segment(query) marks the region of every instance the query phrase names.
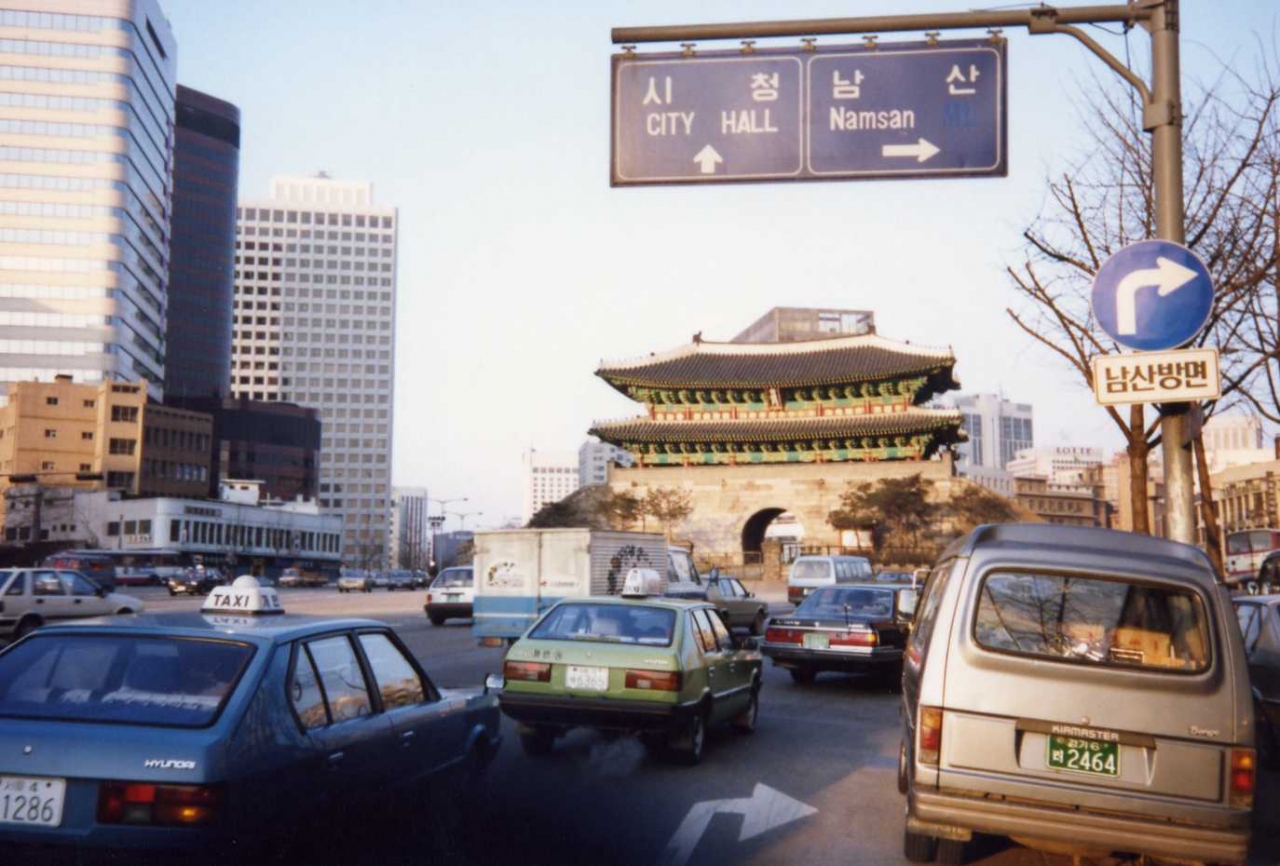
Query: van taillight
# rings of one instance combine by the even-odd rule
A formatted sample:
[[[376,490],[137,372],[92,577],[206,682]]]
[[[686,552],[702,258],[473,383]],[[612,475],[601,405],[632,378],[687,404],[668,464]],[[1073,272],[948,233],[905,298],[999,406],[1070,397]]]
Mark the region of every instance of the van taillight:
[[[1239,808],[1253,808],[1256,776],[1256,755],[1253,749],[1236,748],[1230,751],[1231,766],[1230,773],[1230,805]]]
[[[802,634],[800,630],[772,626],[767,629],[765,636],[765,641],[771,643],[785,643],[800,644],[802,641]]]
[[[508,660],[504,665],[504,677],[510,681],[543,682],[549,682],[551,677],[551,664],[545,663],[512,661]]]
[[[100,785],[97,812],[97,822],[105,824],[131,824],[177,826],[196,826],[212,824],[220,819],[223,806],[222,792],[218,787],[197,785],[161,785],[131,782],[105,782]]]
[[[682,676],[680,672],[657,671],[647,670],[625,670],[625,687],[629,689],[670,691],[680,691],[682,684]]]
[[[942,709],[933,707],[920,707],[918,723],[919,733],[919,743],[917,753],[917,757],[920,763],[937,767],[939,761],[940,747],[942,735]]]

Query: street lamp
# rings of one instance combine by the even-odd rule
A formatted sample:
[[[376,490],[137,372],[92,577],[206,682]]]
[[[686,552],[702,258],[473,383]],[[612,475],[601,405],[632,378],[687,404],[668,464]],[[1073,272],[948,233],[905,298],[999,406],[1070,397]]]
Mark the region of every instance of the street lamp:
[[[483,511],[473,511],[471,512],[447,512],[459,518],[461,523],[461,529],[465,532],[465,521],[468,516],[478,516],[483,514]]]

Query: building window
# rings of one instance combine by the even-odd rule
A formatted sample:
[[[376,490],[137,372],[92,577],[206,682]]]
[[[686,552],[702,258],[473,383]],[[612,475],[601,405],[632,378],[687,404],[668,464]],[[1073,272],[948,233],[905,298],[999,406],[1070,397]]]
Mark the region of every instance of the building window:
[[[134,406],[126,406],[112,405],[111,421],[116,422],[122,422],[133,423],[137,421],[138,413],[138,408]]]
[[[117,521],[111,521],[107,523],[106,534],[109,537],[119,537],[121,524]]]
[[[57,429],[47,428],[44,431],[44,438],[49,439],[57,439]]]
[[[109,444],[109,453],[115,455],[132,455],[135,453],[137,441],[133,439],[127,439],[111,438]]]
[[[41,471],[52,471],[55,467],[54,462],[50,461],[43,461],[41,464]]]
[[[94,431],[82,431],[81,436],[82,440],[90,441],[94,439]]]
[[[46,397],[46,405],[55,406],[59,405],[59,398],[55,396]]]
[[[133,472],[109,472],[107,475],[107,486],[110,488],[123,488],[132,489],[135,476]]]

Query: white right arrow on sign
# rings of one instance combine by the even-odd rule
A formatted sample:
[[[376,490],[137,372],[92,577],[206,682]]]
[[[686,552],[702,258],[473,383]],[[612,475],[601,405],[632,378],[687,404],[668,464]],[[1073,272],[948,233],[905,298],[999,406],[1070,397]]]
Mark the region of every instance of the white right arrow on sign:
[[[1196,278],[1198,273],[1162,256],[1157,258],[1156,267],[1134,271],[1126,275],[1119,283],[1116,290],[1116,326],[1119,334],[1136,335],[1136,295],[1139,290],[1146,287],[1156,287],[1160,296],[1167,296]]]
[[[917,143],[901,145],[886,144],[882,146],[882,157],[913,157],[920,163],[924,162],[941,152],[939,148],[921,137]]]

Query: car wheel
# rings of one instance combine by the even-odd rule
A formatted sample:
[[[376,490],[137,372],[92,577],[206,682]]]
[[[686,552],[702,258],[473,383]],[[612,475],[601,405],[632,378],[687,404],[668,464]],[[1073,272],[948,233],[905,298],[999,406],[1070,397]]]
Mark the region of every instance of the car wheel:
[[[28,617],[20,621],[14,632],[14,639],[16,640],[24,637],[37,629],[42,625],[42,621],[36,617]]]
[[[169,591],[170,596],[176,596],[176,592],[174,588],[170,586],[168,591]]]
[[[904,830],[903,852],[905,859],[911,862],[920,863],[929,863],[933,861],[938,848],[938,840],[932,837]]]
[[[672,750],[674,754],[681,763],[690,766],[696,765],[701,761],[705,747],[706,731],[706,714],[705,709],[699,708],[691,717],[680,734],[672,741]]]
[[[757,724],[759,707],[759,687],[752,689],[748,707],[736,718],[731,723],[731,727],[737,732],[744,734],[754,733]]]
[[[898,792],[905,797],[909,791],[908,759],[907,745],[904,739],[900,744],[898,759],[898,775],[897,784]]]
[[[446,620],[446,618],[438,614],[428,614],[429,620],[433,626],[443,626]]]
[[[937,861],[940,866],[961,866],[965,861],[967,850],[966,841],[952,839],[938,840],[937,851]]]
[[[124,607],[116,611],[116,615],[128,615],[134,612],[131,608]]]
[[[803,685],[812,684],[816,678],[816,671],[810,668],[789,668],[789,674],[795,683]]]
[[[766,613],[762,608],[757,614],[750,626],[750,633],[755,636],[759,636],[763,634],[765,630]]]
[[[519,734],[523,750],[527,755],[536,757],[545,756],[552,752],[555,738],[554,730],[542,727],[522,729]]]

